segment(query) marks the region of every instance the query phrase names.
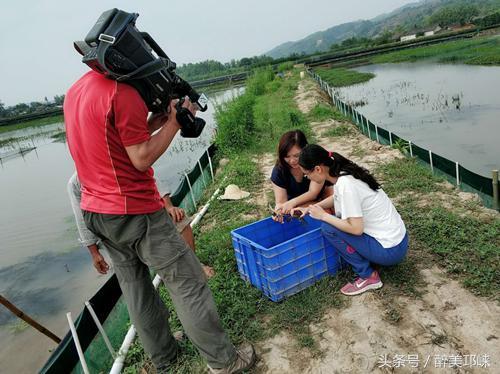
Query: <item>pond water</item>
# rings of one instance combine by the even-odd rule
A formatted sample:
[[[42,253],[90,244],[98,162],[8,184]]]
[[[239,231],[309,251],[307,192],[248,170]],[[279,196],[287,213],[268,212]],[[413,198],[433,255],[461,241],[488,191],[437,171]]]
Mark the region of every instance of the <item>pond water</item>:
[[[62,338],[68,329],[65,313],[71,311],[74,316],[78,315],[87,299],[107,280],[108,276],[98,275],[92,265],[88,251],[80,246],[77,240],[78,236],[65,185],[75,169],[64,139],[60,135],[64,128],[62,122],[51,125],[28,128],[0,134],[0,248],[0,293],[30,316]],[[21,323],[6,308],[0,307],[0,372],[33,372],[40,368],[56,345],[41,333]],[[177,135],[167,152],[154,164],[156,178],[160,190],[175,191],[185,171],[189,171],[212,142],[216,126],[213,116],[215,103],[221,103],[240,94],[243,88],[234,88],[208,95],[211,101],[207,112],[198,114],[208,122],[201,136],[196,139],[184,139]],[[19,154],[18,149],[29,149]]]
[[[375,78],[365,83],[337,89],[337,93],[343,101],[355,105],[357,110],[373,123],[438,154],[453,161],[457,161],[463,166],[474,172],[491,178],[491,170],[500,168],[500,125],[498,119],[500,115],[500,96],[497,91],[500,86],[500,67],[493,67],[462,65],[447,65],[431,63],[399,63],[395,64],[369,65],[356,68],[359,72],[370,72],[376,74]]]

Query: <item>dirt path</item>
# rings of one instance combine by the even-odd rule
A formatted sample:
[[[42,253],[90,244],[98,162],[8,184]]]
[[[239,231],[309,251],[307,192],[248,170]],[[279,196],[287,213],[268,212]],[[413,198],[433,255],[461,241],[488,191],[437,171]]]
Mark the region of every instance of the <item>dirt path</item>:
[[[454,280],[450,280],[442,270],[434,266],[419,270],[423,286],[421,298],[412,298],[396,294],[388,301],[384,296],[377,293],[368,293],[347,299],[345,309],[332,309],[327,312],[320,323],[310,327],[322,353],[315,358],[308,349],[300,349],[292,336],[282,333],[259,344],[258,353],[261,358],[256,371],[264,373],[372,373],[496,373],[500,372],[500,307],[495,303],[476,297]],[[375,165],[388,162],[404,156],[398,151],[371,141],[359,132],[345,137],[329,138],[323,135],[325,130],[341,124],[331,120],[312,124],[319,143],[329,150],[335,150],[371,170]],[[302,112],[306,113],[318,103],[328,101],[311,79],[301,80],[296,98],[297,105]],[[265,176],[269,176],[274,160],[274,155],[267,154],[260,156],[259,163]],[[463,193],[450,189],[450,194],[443,197],[443,201],[449,199],[460,201],[474,199],[474,195]],[[265,184],[258,200],[260,204],[271,203],[269,182]],[[388,317],[388,309],[397,311],[397,321],[391,321]],[[491,214],[485,209],[483,215]]]

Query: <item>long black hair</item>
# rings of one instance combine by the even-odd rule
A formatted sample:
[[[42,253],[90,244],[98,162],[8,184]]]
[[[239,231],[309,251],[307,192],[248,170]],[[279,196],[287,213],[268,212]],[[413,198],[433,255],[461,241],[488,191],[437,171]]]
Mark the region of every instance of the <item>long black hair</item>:
[[[351,175],[355,178],[365,182],[372,190],[376,191],[381,188],[381,186],[374,177],[370,174],[368,170],[358,165],[350,160],[335,152],[329,152],[319,145],[313,144],[309,144],[302,149],[299,160],[299,165],[306,170],[313,170],[315,166],[323,165],[329,168],[329,175],[333,177],[339,177],[345,175]]]

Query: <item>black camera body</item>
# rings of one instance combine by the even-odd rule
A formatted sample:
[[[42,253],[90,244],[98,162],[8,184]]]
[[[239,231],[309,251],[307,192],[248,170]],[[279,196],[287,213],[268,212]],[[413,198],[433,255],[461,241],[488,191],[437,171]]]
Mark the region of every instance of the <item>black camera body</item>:
[[[95,71],[117,81],[127,83],[137,89],[148,108],[152,113],[166,112],[172,99],[182,99],[187,96],[192,103],[196,104],[201,111],[206,111],[208,100],[204,94],[200,95],[184,80],[175,73],[176,64],[171,60],[148,33],[141,32],[135,27],[135,22],[139,15],[135,13],[128,13],[114,8],[103,13],[89,32],[83,41],[74,42],[75,49],[83,56],[82,61]],[[177,104],[177,119],[181,126],[181,135],[185,137],[196,137],[200,135],[205,124],[204,120],[194,116],[186,109]]]

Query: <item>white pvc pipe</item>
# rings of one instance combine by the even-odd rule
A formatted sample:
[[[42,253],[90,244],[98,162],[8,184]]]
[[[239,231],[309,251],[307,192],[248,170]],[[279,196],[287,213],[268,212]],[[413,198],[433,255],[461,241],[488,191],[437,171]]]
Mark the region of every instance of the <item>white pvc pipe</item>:
[[[69,312],[65,315],[67,315],[67,319],[69,324],[73,339],[74,343],[76,347],[80,362],[83,370],[85,374],[89,374],[89,372],[85,359],[79,340],[74,323],[72,319],[71,312]]]
[[[201,176],[204,187],[206,188],[206,184],[204,176],[203,168],[202,168],[200,160],[198,160],[198,164],[200,171],[201,174],[199,175]]]
[[[122,368],[123,368],[127,353],[131,345],[135,338],[136,332],[134,325],[131,325],[129,329],[121,346],[117,356],[110,371],[110,374],[117,374],[121,373]]]
[[[184,174],[187,181],[190,192],[191,198],[192,201],[195,209],[197,209],[197,207],[195,199],[194,194],[191,183],[187,174],[185,172]]]
[[[119,374],[123,368],[126,356],[130,346],[135,338],[136,332],[134,325],[131,325],[127,333],[119,351],[111,369],[109,374]],[[211,201],[219,194],[221,188],[218,188],[213,194],[209,200],[204,206],[200,212],[198,213],[190,224],[191,228],[198,224],[202,217],[207,211]],[[161,278],[157,273],[152,283],[156,290],[161,282]],[[224,182],[225,178],[221,181]]]
[[[218,188],[214,193],[209,200],[203,207],[199,213],[198,211],[198,213],[190,224],[191,227],[193,227],[200,222],[201,219],[208,209],[212,200],[219,194],[220,190],[220,188]]]
[[[430,162],[431,172],[434,173],[433,160],[432,156],[432,152],[431,150],[427,151],[429,152],[429,158]]]
[[[208,157],[210,169],[212,180],[213,182],[214,178],[214,173],[213,169],[212,162],[209,151],[208,152],[208,148],[206,152]]]
[[[114,356],[115,358],[115,352],[104,329],[91,305],[88,300],[87,302],[86,300],[85,304],[91,315],[98,329],[101,334],[108,349],[113,358]]]

